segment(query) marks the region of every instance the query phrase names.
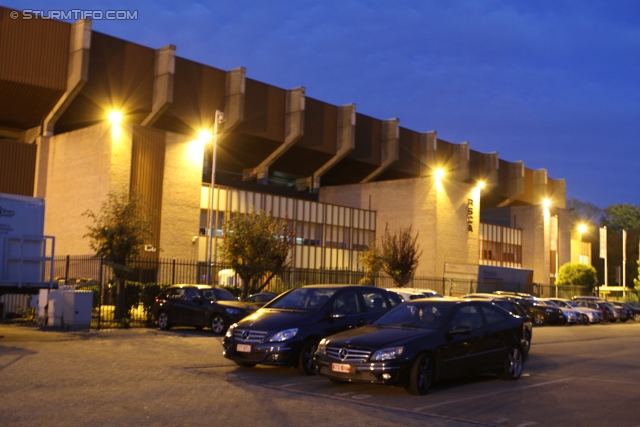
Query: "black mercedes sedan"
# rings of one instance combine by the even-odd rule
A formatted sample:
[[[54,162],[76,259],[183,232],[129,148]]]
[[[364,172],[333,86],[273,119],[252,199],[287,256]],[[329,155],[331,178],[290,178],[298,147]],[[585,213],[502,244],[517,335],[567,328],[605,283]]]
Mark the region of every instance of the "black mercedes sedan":
[[[243,367],[253,367],[257,364],[295,366],[302,374],[315,374],[313,355],[321,339],[331,334],[369,324],[402,301],[396,294],[379,288],[367,286],[339,285],[309,285],[286,292],[270,302],[253,314],[231,326],[223,340],[223,355]]]
[[[334,382],[359,382],[404,385],[409,393],[421,395],[426,394],[433,383],[443,379],[482,373],[495,373],[508,380],[517,380],[522,372],[525,356],[522,346],[524,332],[523,319],[485,301],[431,299],[405,302],[386,313],[371,325],[333,335],[321,340],[315,355],[314,362],[319,374],[327,377]]]
[[[226,289],[204,285],[189,284],[171,285],[163,291],[155,298],[152,313],[160,328],[166,330],[174,326],[193,326],[199,329],[209,326],[216,335],[225,333],[229,325],[243,318],[257,309],[251,304],[240,302]]]

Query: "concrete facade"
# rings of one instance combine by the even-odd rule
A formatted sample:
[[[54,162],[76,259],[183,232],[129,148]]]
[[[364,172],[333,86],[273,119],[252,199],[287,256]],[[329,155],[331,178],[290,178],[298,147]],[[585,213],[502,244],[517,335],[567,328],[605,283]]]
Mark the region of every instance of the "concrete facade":
[[[444,263],[478,264],[478,228],[480,216],[480,189],[474,185],[444,179],[440,181],[432,177],[408,179],[401,182],[391,181],[342,186],[324,187],[320,190],[320,201],[365,209],[371,209],[377,212],[376,230],[379,239],[386,227],[392,235],[399,230],[411,227],[413,234],[418,233],[418,244],[422,250],[422,254],[416,275],[434,277],[441,277],[444,273]]]
[[[388,224],[390,233],[411,226],[423,251],[417,275],[442,278],[445,264],[479,265],[479,222],[522,230],[522,268],[533,270],[535,283],[552,284],[557,265],[568,262],[581,246],[572,244],[564,179],[550,179],[545,169],[531,170],[521,161],[506,161],[496,153],[477,153],[468,142],[452,143],[439,138],[436,131],[420,132],[402,127],[400,118],[379,119],[356,112],[356,103],[337,106],[306,96],[304,86],[286,90],[248,78],[244,67],[226,71],[178,57],[176,45],[153,49],[93,31],[90,20],[71,24],[50,20],[11,20],[8,9],[0,7],[0,21],[3,37],[0,72],[0,171],[14,167],[18,171],[0,181],[0,191],[46,198],[45,233],[56,236],[57,255],[91,255],[86,234],[90,219],[82,215],[88,208],[97,214],[110,193],[139,192],[149,204],[147,212],[153,218],[155,254],[148,257],[201,260],[206,241],[201,218],[208,205],[203,197],[215,169],[214,184],[270,200],[285,200],[288,205],[315,203],[314,208],[295,212],[332,212],[348,206],[369,212],[357,214],[376,218],[376,227],[350,226],[348,238],[337,240],[326,233],[345,233],[344,224],[323,220],[300,220],[310,230],[300,246],[308,255],[294,257],[295,266],[320,269],[358,269],[357,254],[365,244],[363,230],[380,238]],[[195,140],[201,130],[211,131],[220,111],[226,119],[219,130],[216,163],[212,165],[211,146]],[[105,117],[114,108],[124,115],[122,125],[110,125]],[[434,176],[440,168],[446,175],[439,181]],[[542,206],[545,199],[552,201],[550,209]]]

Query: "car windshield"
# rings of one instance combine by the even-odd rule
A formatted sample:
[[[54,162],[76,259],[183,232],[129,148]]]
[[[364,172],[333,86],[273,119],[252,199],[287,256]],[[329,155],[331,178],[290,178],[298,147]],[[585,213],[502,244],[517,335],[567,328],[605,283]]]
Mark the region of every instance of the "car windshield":
[[[554,307],[559,308],[559,305],[552,301],[546,300],[544,301],[543,302],[543,303],[549,306],[550,306]]]
[[[266,305],[267,308],[285,309],[289,309],[309,311],[317,311],[326,303],[337,290],[336,289],[318,288],[298,288],[288,293],[274,301]]]
[[[452,306],[451,304],[439,304],[410,302],[412,303],[406,303],[396,307],[379,318],[372,324],[380,326],[397,326],[430,329],[438,329]]]
[[[580,306],[577,302],[573,301],[565,301],[565,305],[566,304],[572,307],[578,307]]]

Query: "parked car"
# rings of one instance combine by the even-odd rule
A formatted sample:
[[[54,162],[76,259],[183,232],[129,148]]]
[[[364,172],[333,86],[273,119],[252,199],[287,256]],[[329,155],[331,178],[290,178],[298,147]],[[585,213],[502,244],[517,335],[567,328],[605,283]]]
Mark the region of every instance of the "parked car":
[[[566,319],[561,309],[556,306],[552,306],[546,303],[545,301],[538,298],[534,298],[532,304],[532,318],[535,325],[540,326],[546,323],[546,324],[557,325],[566,323]]]
[[[565,319],[565,323],[570,324],[577,324],[579,323],[584,324],[588,324],[587,317],[582,315],[579,311],[567,306],[557,304],[554,300],[546,298],[542,299],[546,304],[560,309]]]
[[[443,296],[433,290],[417,288],[387,288],[387,290],[396,293],[405,301],[422,298],[440,298]]]
[[[457,299],[432,299],[405,302],[382,316],[371,325],[335,334],[321,340],[314,359],[317,372],[335,382],[355,382],[404,385],[409,393],[421,395],[426,394],[433,383],[443,379],[480,373],[496,373],[509,380],[517,380],[522,372],[525,356],[521,343],[524,335],[523,320],[485,301]]]
[[[488,300],[494,305],[499,307],[507,311],[513,315],[521,317],[523,320],[523,324],[525,328],[525,332],[523,337],[522,346],[525,355],[528,355],[530,350],[533,330],[532,325],[532,321],[525,309],[516,301],[510,297],[501,295],[489,294],[475,294],[480,296],[475,298],[472,293],[468,295],[461,298],[472,299]]]
[[[607,311],[608,309],[610,313],[609,320],[611,322],[615,322],[619,320],[622,322],[626,322],[629,318],[629,316],[626,307],[618,306],[610,302],[603,302],[602,304]]]
[[[255,307],[249,304],[238,301],[230,292],[223,288],[204,285],[186,284],[181,284],[168,287],[156,297],[152,310],[152,314],[157,321],[160,328],[166,330],[174,326],[193,326],[197,328],[210,327],[215,334],[224,334],[231,323],[237,322],[247,315],[255,311]]]
[[[251,295],[244,301],[251,304],[257,308],[261,307],[279,295],[271,292],[261,292]]]
[[[396,294],[379,288],[368,286],[338,285],[309,285],[286,292],[270,302],[253,314],[231,326],[223,340],[224,356],[242,367],[252,367],[258,364],[294,366],[303,374],[314,374],[313,355],[320,340],[327,336],[344,330],[361,326],[372,322],[393,307],[401,303],[400,297]]]
[[[591,323],[599,323],[603,320],[601,314],[599,310],[593,308],[581,306],[578,301],[570,300],[568,299],[554,298],[549,299],[559,306],[573,309],[579,312],[583,317],[583,322],[586,324]],[[584,322],[585,317],[587,322]]]
[[[629,315],[629,317],[634,319],[634,321],[639,322],[640,322],[640,306],[627,302],[620,302],[621,305],[627,308]]]

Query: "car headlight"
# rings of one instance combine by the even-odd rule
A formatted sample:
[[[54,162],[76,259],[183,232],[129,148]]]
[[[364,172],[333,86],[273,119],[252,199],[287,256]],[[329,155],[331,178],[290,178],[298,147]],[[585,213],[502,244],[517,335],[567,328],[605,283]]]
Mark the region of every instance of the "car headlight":
[[[279,342],[288,340],[296,336],[298,329],[296,328],[291,328],[293,329],[289,329],[281,331],[273,335],[269,340],[271,342]]]
[[[323,338],[319,343],[318,345],[317,352],[322,354],[326,354],[326,348],[329,342],[327,339]]]
[[[233,336],[233,332],[234,330],[237,326],[237,324],[233,323],[228,329],[225,335],[227,337],[231,338]]]
[[[233,308],[225,308],[225,310],[228,314],[233,316],[241,314],[242,310]]]
[[[391,347],[393,348],[388,348],[376,351],[371,358],[372,361],[382,361],[395,359],[403,353],[404,349],[403,347]]]

